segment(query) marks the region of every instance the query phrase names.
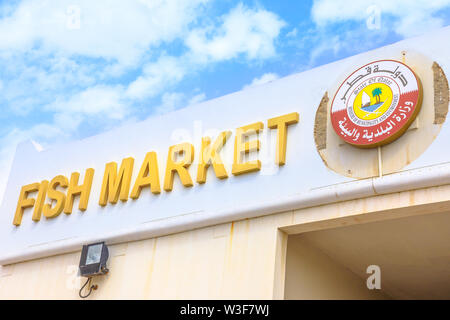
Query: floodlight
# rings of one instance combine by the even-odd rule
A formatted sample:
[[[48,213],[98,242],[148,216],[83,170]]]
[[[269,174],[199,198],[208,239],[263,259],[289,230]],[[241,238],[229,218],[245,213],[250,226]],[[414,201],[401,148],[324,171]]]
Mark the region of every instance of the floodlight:
[[[83,246],[81,256],[79,267],[80,272],[81,276],[88,277],[105,274],[109,271],[106,266],[107,261],[109,256],[109,252],[107,247],[104,242],[100,242]]]

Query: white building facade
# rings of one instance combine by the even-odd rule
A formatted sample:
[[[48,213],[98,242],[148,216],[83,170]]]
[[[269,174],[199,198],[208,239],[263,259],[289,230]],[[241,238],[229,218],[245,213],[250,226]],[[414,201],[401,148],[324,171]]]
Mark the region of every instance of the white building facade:
[[[449,89],[446,75],[450,74],[450,27],[435,33],[404,41],[164,115],[157,116],[82,140],[40,151],[29,141],[18,146],[0,212],[0,299],[75,299],[84,279],[77,274],[82,245],[105,240],[109,248],[108,274],[92,279],[99,287],[89,299],[383,299],[450,298],[450,126],[446,120],[449,101]],[[408,124],[386,143],[364,148],[346,142],[333,125],[333,104],[341,87],[357,69],[378,61],[396,61],[411,69],[420,88],[420,108]],[[401,79],[400,69],[389,69],[395,79]],[[379,285],[370,277],[375,274],[381,278]],[[384,127],[386,138],[392,134]]]

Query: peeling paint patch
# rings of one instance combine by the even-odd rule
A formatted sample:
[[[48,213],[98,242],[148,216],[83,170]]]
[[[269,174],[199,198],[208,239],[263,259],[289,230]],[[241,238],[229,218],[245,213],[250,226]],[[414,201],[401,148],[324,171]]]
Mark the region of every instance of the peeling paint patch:
[[[316,114],[314,128],[314,137],[316,146],[319,151],[326,148],[327,123],[327,105],[329,100],[328,96],[328,92],[325,92],[324,96],[323,96],[317,111]]]
[[[445,120],[448,112],[449,98],[449,87],[447,79],[441,67],[435,61],[432,66],[434,82],[434,103],[435,113],[434,124],[442,124]]]

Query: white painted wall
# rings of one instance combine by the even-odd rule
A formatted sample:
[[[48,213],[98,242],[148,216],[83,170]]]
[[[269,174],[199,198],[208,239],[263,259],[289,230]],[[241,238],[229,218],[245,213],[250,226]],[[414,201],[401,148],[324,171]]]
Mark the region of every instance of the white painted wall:
[[[366,279],[360,277],[353,273],[344,265],[338,263],[318,248],[314,247],[305,239],[298,237],[294,238],[290,237],[287,248],[286,268],[285,299],[291,300],[314,299],[320,299],[324,300],[331,299],[390,299],[384,292],[377,290],[369,290],[366,285]]]

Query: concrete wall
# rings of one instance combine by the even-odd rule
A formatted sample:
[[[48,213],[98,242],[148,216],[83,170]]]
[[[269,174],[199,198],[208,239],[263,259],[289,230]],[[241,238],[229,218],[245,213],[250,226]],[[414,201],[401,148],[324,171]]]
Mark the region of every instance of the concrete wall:
[[[334,298],[337,290],[345,290],[345,295],[338,298],[372,298],[361,288],[361,278],[357,279],[319,252],[304,246],[294,254],[288,247],[288,235],[385,220],[450,210],[450,186],[447,185],[325,205],[234,222],[151,239],[110,246],[109,274],[94,281],[100,286],[89,299],[228,299]],[[77,278],[80,251],[67,254],[5,266],[0,269],[0,299],[78,299],[78,291],[84,278]],[[303,291],[294,291],[290,285],[301,282],[309,288]],[[319,281],[320,285],[318,289],[313,290]],[[325,286],[321,279],[328,279]],[[302,263],[301,256],[308,257]],[[334,282],[338,274],[342,278]]]
[[[389,299],[383,292],[376,290],[369,290],[366,285],[366,279],[360,278],[344,266],[337,263],[323,252],[313,246],[303,239],[289,239],[287,250],[286,273],[285,299]]]
[[[286,223],[286,214],[240,221],[147,240],[110,246],[109,274],[95,279],[94,283],[99,284],[99,289],[93,292],[89,299],[257,299],[274,299],[274,286],[276,263],[276,255],[278,232],[276,226]],[[81,252],[76,252],[2,267],[0,279],[0,299],[78,299],[78,291],[85,278],[76,277]]]

